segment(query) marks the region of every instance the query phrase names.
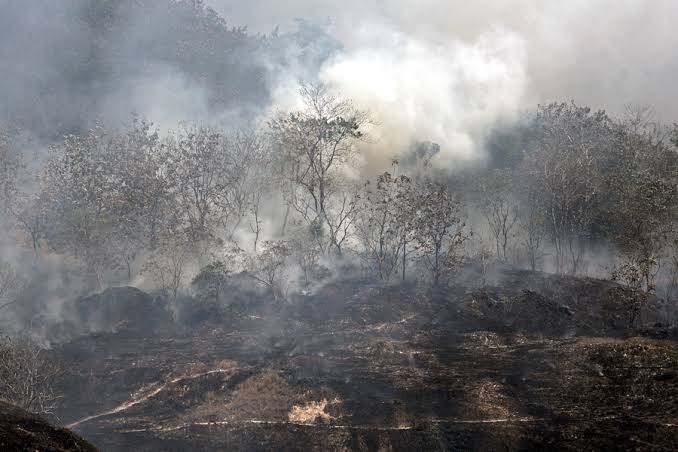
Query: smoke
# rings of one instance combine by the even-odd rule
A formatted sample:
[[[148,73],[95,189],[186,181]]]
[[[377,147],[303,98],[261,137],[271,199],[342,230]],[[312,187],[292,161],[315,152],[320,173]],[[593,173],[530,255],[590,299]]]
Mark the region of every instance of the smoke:
[[[208,108],[209,92],[205,87],[192,81],[179,71],[170,67],[161,65],[152,72],[127,79],[120,84],[110,96],[105,97],[102,101],[100,112],[100,117],[106,124],[122,124],[129,119],[131,112],[150,119],[162,131],[174,130],[180,122],[189,121],[201,124],[209,124],[218,125],[229,124],[231,117],[237,117],[237,113],[233,109],[215,113]]]
[[[658,118],[668,123],[678,118],[678,91],[672,88],[678,77],[678,34],[673,32],[678,3],[668,0],[574,0],[567,2],[529,0],[464,2],[460,0],[291,0],[283,3],[271,0],[205,0],[231,25],[248,25],[250,32],[270,33],[280,24],[281,31],[263,45],[251,34],[224,32],[222,21],[207,14],[196,28],[191,2],[147,1],[96,2],[85,0],[62,3],[35,0],[27,2],[0,2],[0,57],[3,62],[0,80],[0,120],[18,121],[33,143],[25,143],[31,174],[38,175],[48,144],[101,118],[112,129],[137,112],[167,131],[183,120],[232,127],[264,122],[271,111],[298,107],[296,90],[299,80],[324,82],[368,111],[375,121],[361,150],[368,173],[383,171],[391,158],[399,158],[421,143],[435,142],[441,146],[431,162],[439,168],[453,170],[470,162],[483,162],[488,134],[495,128],[511,123],[536,104],[571,99],[579,103],[620,113],[627,103],[652,105]],[[0,242],[3,257],[28,273],[32,258],[8,251],[14,236]],[[263,240],[275,236],[282,213],[267,204]],[[61,282],[60,265],[53,263],[44,272],[53,276],[45,293]],[[252,242],[246,227],[237,238],[240,243]],[[23,191],[32,192],[39,188],[26,181]]]
[[[514,34],[498,31],[480,36],[477,41],[470,44],[457,40],[441,43],[434,43],[409,36],[385,25],[360,28],[358,35],[370,46],[361,46],[343,53],[332,59],[324,66],[320,75],[321,79],[351,98],[370,106],[370,111],[379,123],[371,133],[374,143],[368,151],[379,156],[409,149],[415,141],[430,140],[441,144],[441,152],[435,156],[432,163],[440,167],[452,167],[456,161],[478,159],[483,136],[495,122],[512,119],[524,101],[526,85],[524,68],[525,56],[521,40]],[[383,169],[385,161],[377,162]]]
[[[343,44],[343,49],[321,67],[318,78],[370,109],[380,126],[374,129],[375,143],[366,150],[374,167],[383,166],[384,161],[403,152],[415,142],[429,140],[441,144],[441,152],[434,163],[448,169],[458,163],[484,157],[482,145],[488,130],[514,118],[537,103],[568,100],[618,113],[628,104],[651,104],[661,120],[671,123],[678,115],[678,94],[671,87],[678,75],[678,36],[673,30],[678,4],[669,0],[610,0],[561,2],[532,0],[500,1],[421,0],[323,1],[297,0],[283,3],[263,0],[243,3],[230,0],[209,0],[209,4],[229,20],[248,24],[254,30],[269,31],[279,24],[285,31],[296,17],[304,17],[326,25],[327,30]]]

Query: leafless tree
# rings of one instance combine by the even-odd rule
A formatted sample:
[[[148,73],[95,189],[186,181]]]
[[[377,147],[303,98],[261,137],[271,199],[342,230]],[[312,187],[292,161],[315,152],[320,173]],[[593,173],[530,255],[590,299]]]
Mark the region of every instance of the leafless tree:
[[[464,230],[465,225],[462,215],[462,205],[460,199],[440,184],[427,183],[420,187],[416,202],[417,208],[416,217],[414,221],[418,250],[422,254],[424,262],[431,274],[431,278],[434,286],[438,286],[445,282],[445,277],[458,268],[461,262],[460,246],[468,237]]]
[[[31,412],[48,415],[54,415],[60,398],[55,389],[56,378],[61,374],[61,368],[57,362],[50,358],[48,351],[43,349],[33,342],[27,339],[4,339],[0,344],[0,397],[11,403]]]
[[[593,220],[599,200],[597,183],[600,179],[597,171],[596,158],[609,146],[610,120],[604,112],[591,113],[589,108],[563,103],[540,106],[536,119],[539,129],[537,142],[526,156],[522,175],[527,181],[531,193],[540,195],[533,199],[541,210],[555,250],[556,270],[563,273],[566,265],[565,259],[569,255],[571,273],[577,274],[590,225]]]
[[[102,287],[102,276],[104,271],[114,265],[115,259],[108,244],[114,230],[115,215],[114,211],[117,182],[109,176],[115,147],[111,136],[100,124],[80,135],[68,135],[60,145],[52,147],[52,158],[47,164],[44,177],[45,195],[48,200],[51,227],[46,230],[46,237],[50,247],[57,252],[74,257],[95,274],[98,288]]]
[[[532,271],[536,271],[540,260],[543,254],[542,250],[543,246],[545,222],[542,212],[533,201],[528,200],[525,205],[519,208],[517,212],[521,236],[520,243],[524,251]]]
[[[412,227],[408,212],[412,209],[411,202],[411,180],[405,176],[394,177],[390,173],[386,172],[377,177],[375,184],[368,183],[362,200],[363,204],[355,221],[357,236],[362,248],[361,254],[368,266],[374,269],[382,281],[389,282],[398,269],[399,264],[403,262],[403,271],[406,264],[407,251],[406,247],[410,236]]]
[[[231,145],[227,136],[216,130],[202,127],[185,127],[167,141],[170,155],[168,167],[168,176],[173,180],[172,185],[175,189],[174,198],[179,209],[181,222],[198,260],[205,258],[205,251],[217,237],[217,228],[228,221],[227,216],[233,212],[227,204],[226,192],[229,149]]]
[[[275,186],[274,182],[275,176],[271,174],[273,161],[271,145],[266,135],[253,130],[240,130],[235,133],[232,142],[232,150],[229,161],[225,187],[227,203],[234,211],[232,225],[225,225],[230,239],[239,227],[243,219],[247,220],[249,229],[253,235],[253,248],[256,253],[262,232],[263,219],[261,210],[262,204],[271,194]]]
[[[22,245],[27,246],[32,250],[35,260],[41,256],[43,249],[43,243],[50,227],[50,220],[47,210],[49,206],[45,192],[40,191],[35,194],[25,194],[21,197],[15,213],[16,223],[18,230],[23,237]]]
[[[254,256],[250,265],[250,273],[254,279],[268,289],[275,299],[279,299],[285,295],[285,287],[289,263],[288,259],[291,255],[291,251],[286,241],[279,240],[277,241],[265,241],[262,245],[260,251]]]
[[[169,299],[170,303],[175,303],[186,281],[187,274],[186,273],[187,266],[190,261],[191,250],[190,246],[180,234],[173,237],[166,237],[162,239],[162,244],[155,249],[149,257],[144,267],[144,271],[153,276],[155,281]]]
[[[18,275],[15,269],[11,264],[0,261],[0,311],[9,306],[15,304],[18,300],[23,288],[26,286],[26,281]]]
[[[317,241],[310,238],[311,232],[306,228],[298,228],[292,235],[290,242],[290,246],[293,260],[299,267],[303,274],[303,285],[309,286],[315,277],[319,276],[321,268],[320,264],[320,260],[322,256],[322,251],[317,244]]]
[[[614,187],[614,225],[612,239],[619,250],[624,261],[625,268],[632,268],[640,273],[644,290],[652,292],[655,288],[655,277],[659,269],[660,260],[670,244],[671,228],[678,214],[678,166],[675,150],[669,147],[665,140],[667,133],[659,126],[653,123],[647,123],[645,115],[637,113],[628,120],[617,125],[615,142],[616,160],[614,170],[609,177],[609,185]]]
[[[17,147],[15,141],[17,130],[7,125],[0,123],[0,211],[6,219],[10,217],[18,197],[19,193],[19,179],[26,166],[21,151]]]
[[[324,85],[304,85],[300,91],[304,105],[301,110],[291,113],[279,112],[270,123],[271,130],[282,152],[282,167],[288,182],[285,186],[287,202],[309,225],[315,223],[328,231],[322,248],[327,252],[332,250],[341,253],[343,243],[346,239],[358,204],[347,181],[346,170],[351,166],[355,152],[355,142],[363,138],[361,128],[367,121],[367,115],[353,107],[350,101],[344,100],[330,93]]]
[[[479,185],[480,197],[480,210],[486,220],[495,243],[497,259],[508,261],[509,257],[507,252],[510,240],[514,235],[514,230],[518,221],[518,204],[514,196],[512,174],[507,170],[496,170],[485,177],[481,178]]]

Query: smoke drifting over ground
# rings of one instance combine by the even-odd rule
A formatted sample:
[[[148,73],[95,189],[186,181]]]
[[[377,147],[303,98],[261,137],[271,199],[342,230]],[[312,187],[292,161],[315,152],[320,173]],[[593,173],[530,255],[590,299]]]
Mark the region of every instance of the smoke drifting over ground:
[[[628,103],[652,105],[659,117],[669,123],[678,115],[676,93],[666,89],[678,76],[678,37],[672,30],[678,6],[672,1],[602,1],[546,2],[531,0],[508,2],[487,1],[473,2],[438,0],[407,2],[399,0],[371,1],[296,1],[281,3],[266,1],[242,2],[212,0],[208,3],[229,20],[247,24],[254,30],[266,32],[279,25],[285,31],[298,16],[326,24],[328,30],[342,42],[344,48],[323,64],[318,77],[361,103],[367,105],[381,124],[372,153],[382,156],[375,163],[379,167],[386,158],[401,151],[413,142],[427,140],[438,141],[443,149],[436,162],[440,166],[449,167],[455,161],[483,157],[482,141],[488,129],[517,116],[533,104],[568,99],[620,113]]]

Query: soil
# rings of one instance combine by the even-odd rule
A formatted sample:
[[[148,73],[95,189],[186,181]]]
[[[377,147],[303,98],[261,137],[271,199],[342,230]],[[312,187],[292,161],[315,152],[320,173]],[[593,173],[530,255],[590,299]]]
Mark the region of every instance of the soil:
[[[171,320],[148,319],[148,329],[129,305],[131,319],[108,330],[75,338],[57,349],[71,371],[62,384],[66,400],[59,414],[64,423],[103,450],[521,450],[530,449],[581,450],[674,450],[678,441],[678,346],[673,308],[656,299],[646,304],[636,325],[629,325],[628,308],[619,302],[621,288],[610,282],[505,270],[488,285],[465,283],[434,291],[411,286],[386,287],[358,282],[329,284],[315,293],[285,302],[260,300],[221,307],[211,319],[172,327]],[[153,298],[126,288],[147,307]],[[117,299],[125,299],[122,289],[116,292]]]
[[[51,452],[70,451],[93,452],[97,450],[91,444],[66,429],[53,426],[40,417],[30,414],[19,408],[0,401],[0,450],[9,452],[14,451],[38,451]]]

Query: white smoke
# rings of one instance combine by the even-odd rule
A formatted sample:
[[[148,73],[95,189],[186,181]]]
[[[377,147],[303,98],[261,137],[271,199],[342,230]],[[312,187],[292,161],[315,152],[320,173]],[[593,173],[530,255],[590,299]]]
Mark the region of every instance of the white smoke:
[[[374,143],[368,149],[373,155],[369,163],[385,164],[379,157],[390,157],[410,147],[416,140],[429,140],[441,144],[441,153],[435,157],[434,163],[441,167],[450,167],[455,161],[475,159],[479,156],[482,138],[487,130],[498,121],[512,118],[525,102],[527,83],[525,46],[518,36],[509,32],[497,31],[482,35],[475,42],[469,43],[454,39],[438,42],[424,40],[383,25],[378,27],[364,25],[356,34],[357,44],[329,61],[321,71],[320,78],[343,94],[366,106],[379,123],[371,132]]]
[[[437,164],[448,168],[456,162],[482,157],[482,138],[488,128],[540,103],[569,100],[618,113],[629,103],[651,105],[661,120],[672,123],[678,116],[678,91],[671,88],[678,77],[678,34],[673,32],[678,3],[670,0],[576,0],[565,2],[534,0],[499,1],[421,0],[416,2],[401,0],[293,0],[283,3],[270,0],[255,0],[245,3],[233,0],[209,0],[208,4],[224,15],[230,23],[246,23],[254,30],[267,32],[279,24],[285,31],[297,16],[323,24],[343,43],[344,49],[321,69],[320,78],[370,110],[381,125],[374,130],[378,142],[367,151],[378,166],[389,156],[396,155],[416,141],[437,141],[442,151]]]

